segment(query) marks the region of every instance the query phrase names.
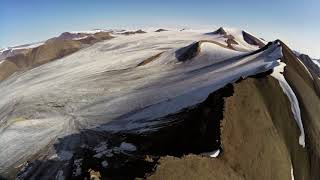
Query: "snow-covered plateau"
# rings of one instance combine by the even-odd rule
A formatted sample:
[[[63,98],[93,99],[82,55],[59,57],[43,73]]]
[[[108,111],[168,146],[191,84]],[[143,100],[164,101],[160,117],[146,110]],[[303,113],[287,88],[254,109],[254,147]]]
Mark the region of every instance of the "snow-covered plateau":
[[[87,145],[91,138],[83,135],[78,138],[72,138],[62,145],[55,145],[62,139],[87,130],[97,134],[126,132],[139,133],[156,131],[160,127],[167,122],[162,117],[179,112],[186,108],[192,107],[206,100],[210,93],[238,80],[274,69],[272,76],[277,80],[290,101],[294,119],[300,129],[300,145],[305,146],[305,132],[299,106],[299,99],[282,74],[286,64],[278,60],[283,57],[281,44],[277,41],[267,43],[261,40],[266,46],[262,47],[243,39],[243,31],[224,28],[226,34],[191,31],[172,30],[160,32],[150,32],[128,35],[117,33],[112,34],[114,38],[96,43],[72,54],[23,72],[17,73],[0,82],[0,174],[4,177],[12,177],[12,173],[18,172],[23,167],[32,169],[30,163],[36,160],[66,161],[72,158],[76,159],[74,175],[81,174],[80,166],[82,158],[74,157],[73,153],[77,148]],[[95,147],[97,153],[96,157],[101,157],[111,153],[131,153],[139,149],[133,144],[122,142],[109,149],[108,143]],[[65,177],[60,168],[55,169],[57,177]],[[103,167],[108,167],[111,163],[105,160],[101,162]],[[25,178],[28,172],[24,171],[19,177]],[[220,153],[214,153],[210,156],[216,157]]]

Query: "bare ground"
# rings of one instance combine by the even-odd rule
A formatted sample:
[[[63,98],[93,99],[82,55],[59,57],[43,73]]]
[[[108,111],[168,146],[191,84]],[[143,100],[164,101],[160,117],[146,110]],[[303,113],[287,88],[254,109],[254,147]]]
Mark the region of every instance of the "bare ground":
[[[269,76],[265,78],[243,80],[234,86],[234,95],[225,99],[225,108],[224,117],[222,123],[222,129],[221,140],[223,151],[218,158],[209,158],[198,155],[191,155],[180,158],[174,158],[169,156],[161,158],[155,173],[150,176],[149,179],[242,179],[254,180],[259,179],[263,180],[276,179],[291,179],[291,166],[293,165],[293,171],[296,180],[305,179],[310,179],[309,162],[307,151],[298,144],[299,130],[292,115],[289,102],[278,83],[278,81]]]

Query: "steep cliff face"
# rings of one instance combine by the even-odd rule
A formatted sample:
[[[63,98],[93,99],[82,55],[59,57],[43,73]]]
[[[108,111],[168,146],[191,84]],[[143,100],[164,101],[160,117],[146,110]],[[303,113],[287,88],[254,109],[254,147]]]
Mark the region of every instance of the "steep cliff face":
[[[295,179],[309,179],[316,174],[310,175],[310,168],[308,151],[299,145],[299,129],[296,124],[291,110],[289,101],[279,85],[278,81],[271,77],[267,76],[262,78],[250,78],[242,81],[234,85],[234,92],[233,96],[225,98],[225,102],[224,117],[222,121],[221,144],[223,151],[217,158],[211,158],[200,156],[187,156],[180,158],[165,157],[161,158],[157,169],[154,174],[149,177],[151,179],[176,179],[182,178],[191,179],[198,176],[204,179],[209,178],[213,175],[213,179],[227,179],[231,178],[238,179],[291,179],[291,170]],[[208,167],[214,168],[209,171]]]
[[[226,105],[225,118],[222,122],[222,144],[225,150],[222,156],[232,167],[237,169],[246,179],[290,179],[291,167],[293,171],[295,179],[310,179],[309,166],[309,160],[307,150],[299,145],[299,136],[300,132],[295,122],[292,112],[290,102],[280,86],[277,80],[269,76],[261,79],[250,79],[235,85],[235,92],[234,96],[226,100]]]
[[[283,62],[287,64],[284,73],[285,78],[293,89],[298,99],[302,118],[306,133],[306,148],[303,148],[299,143],[300,130],[295,121],[290,100],[284,93],[277,80],[271,76],[266,76],[258,78],[250,78],[239,82],[234,85],[234,92],[233,96],[225,98],[225,106],[223,116],[221,132],[221,145],[223,150],[217,159],[205,157],[197,155],[186,156],[181,158],[165,157],[160,159],[158,167],[154,174],[149,177],[151,179],[175,179],[179,178],[192,179],[195,177],[201,177],[205,179],[213,176],[214,179],[287,179],[318,179],[319,175],[319,158],[317,137],[319,137],[319,121],[320,103],[315,82],[310,72],[285,44],[282,43]],[[216,168],[212,171],[205,170],[209,167]]]
[[[298,57],[305,65],[310,71],[314,73],[319,77],[320,75],[320,69],[319,64],[318,66],[316,62],[315,62],[316,60],[311,59],[308,55],[304,54],[300,54],[299,56],[298,54]]]
[[[320,96],[319,85],[319,80],[316,76],[312,76],[310,72],[311,70],[306,69],[303,65],[301,61],[296,58],[293,53],[287,46],[283,44],[283,61],[289,64],[288,68],[285,68],[284,75],[290,85],[295,92],[298,99],[301,112],[302,119],[305,126],[307,138],[307,148],[309,153],[310,161],[310,169],[312,173],[311,179],[317,179],[320,175],[318,170],[320,167],[319,161],[320,155],[320,145],[318,140],[317,140],[320,134],[320,120],[319,116],[320,108],[320,101],[319,94]]]

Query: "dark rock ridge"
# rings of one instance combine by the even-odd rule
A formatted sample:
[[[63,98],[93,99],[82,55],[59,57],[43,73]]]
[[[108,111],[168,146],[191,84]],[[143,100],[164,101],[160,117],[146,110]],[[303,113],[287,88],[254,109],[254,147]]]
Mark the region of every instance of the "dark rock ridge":
[[[305,67],[306,65],[308,69],[314,73],[319,77],[320,77],[320,67],[316,64],[315,64],[314,60],[311,59],[308,55],[304,54],[300,54],[298,57],[305,65]]]
[[[295,93],[298,99],[301,112],[301,116],[304,127],[306,134],[306,146],[310,160],[309,164],[311,173],[311,178],[309,179],[316,180],[320,176],[320,172],[318,171],[320,168],[320,144],[318,138],[320,135],[320,125],[319,121],[320,103],[320,98],[319,83],[319,79],[313,78],[308,71],[290,48],[281,42],[283,57],[281,60],[287,64],[284,72],[284,76],[287,81]]]
[[[160,32],[167,31],[169,30],[163,29],[159,29],[154,32]]]
[[[209,33],[206,34],[220,35],[227,35],[227,32],[223,29],[225,28],[221,27],[220,28],[213,32]]]
[[[146,33],[146,32],[140,29],[141,30],[133,31],[128,31],[120,34],[128,35],[137,34],[141,34]]]
[[[183,62],[193,58],[199,54],[201,49],[200,46],[201,42],[195,42],[187,46],[180,49],[176,52],[176,56],[179,61]]]
[[[228,46],[226,46],[216,41],[207,40],[203,40],[201,41],[195,42],[187,46],[180,49],[176,52],[176,56],[179,61],[183,62],[191,59],[195,57],[200,53],[201,49],[201,47],[200,47],[202,43],[212,43],[220,46],[226,48],[233,49]],[[278,43],[280,41],[278,40],[277,40],[273,42],[270,42],[259,49],[255,51],[242,55],[236,58],[242,58],[256,54],[261,52],[265,50],[269,47],[274,43]]]
[[[223,151],[217,158],[212,158],[196,155],[189,155],[181,157],[174,157],[166,156],[161,158],[155,172],[147,179],[182,179],[190,177],[193,179],[221,179],[254,180],[259,179],[263,180],[276,179],[291,179],[291,164],[293,164],[294,179],[310,179],[309,159],[307,150],[298,144],[299,130],[294,121],[288,98],[283,92],[277,80],[265,74],[258,77],[260,78],[248,78],[239,82],[234,85],[234,92],[232,96],[224,98],[224,110],[221,131],[221,144]]]
[[[232,48],[232,44],[239,44],[233,39],[235,39],[234,36],[230,35],[223,27],[220,27],[220,28],[213,32],[207,33],[207,35],[220,35],[228,39],[227,40],[228,47]],[[249,44],[251,45],[258,46],[260,48],[261,48],[266,45],[261,41],[261,40],[257,38],[245,31],[242,31],[243,40]]]
[[[245,31],[242,31],[242,34],[245,41],[249,44],[257,46],[260,48],[264,46],[265,45],[262,41],[250,34]]]
[[[225,48],[234,49],[230,47],[220,43],[216,41],[208,40],[200,40],[202,41],[198,41],[191,44],[178,50],[176,53],[176,57],[179,61],[183,62],[191,59],[195,57],[200,53],[201,49],[201,47],[200,47],[202,43],[212,43],[222,47]]]

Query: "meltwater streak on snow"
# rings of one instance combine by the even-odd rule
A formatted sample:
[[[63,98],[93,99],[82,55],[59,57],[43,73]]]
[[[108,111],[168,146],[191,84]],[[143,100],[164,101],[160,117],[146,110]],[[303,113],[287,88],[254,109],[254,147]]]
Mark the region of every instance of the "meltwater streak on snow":
[[[287,65],[279,60],[278,61],[279,65],[278,66],[274,68],[274,72],[271,75],[278,80],[281,87],[284,92],[287,96],[291,104],[291,109],[297,124],[300,130],[299,144],[304,147],[305,147],[305,135],[303,126],[301,118],[301,116],[298,99],[297,98],[294,92],[291,88],[289,84],[287,82],[282,73],[284,72],[284,67]]]
[[[102,42],[81,50],[71,55],[20,74],[15,75],[5,80],[0,83],[0,140],[0,174],[4,173],[9,168],[17,166],[42,152],[47,157],[51,157],[55,153],[59,156],[77,147],[79,142],[70,142],[71,146],[67,149],[63,146],[53,150],[43,151],[61,138],[71,134],[75,134],[84,129],[89,129],[102,131],[141,130],[151,130],[147,128],[162,121],[150,121],[204,101],[211,92],[218,89],[243,77],[266,71],[277,65],[276,59],[281,58],[275,52],[281,50],[275,42],[265,50],[254,55],[243,57],[243,53],[225,49],[217,45],[208,43],[202,44],[200,54],[191,60],[182,63],[177,60],[175,52],[179,49],[202,39],[220,41],[221,38],[206,36],[202,34],[191,32],[170,32],[150,33],[126,36],[118,36],[111,40]],[[136,67],[140,62],[163,51],[159,58],[141,67]],[[217,59],[209,58],[215,54]]]

